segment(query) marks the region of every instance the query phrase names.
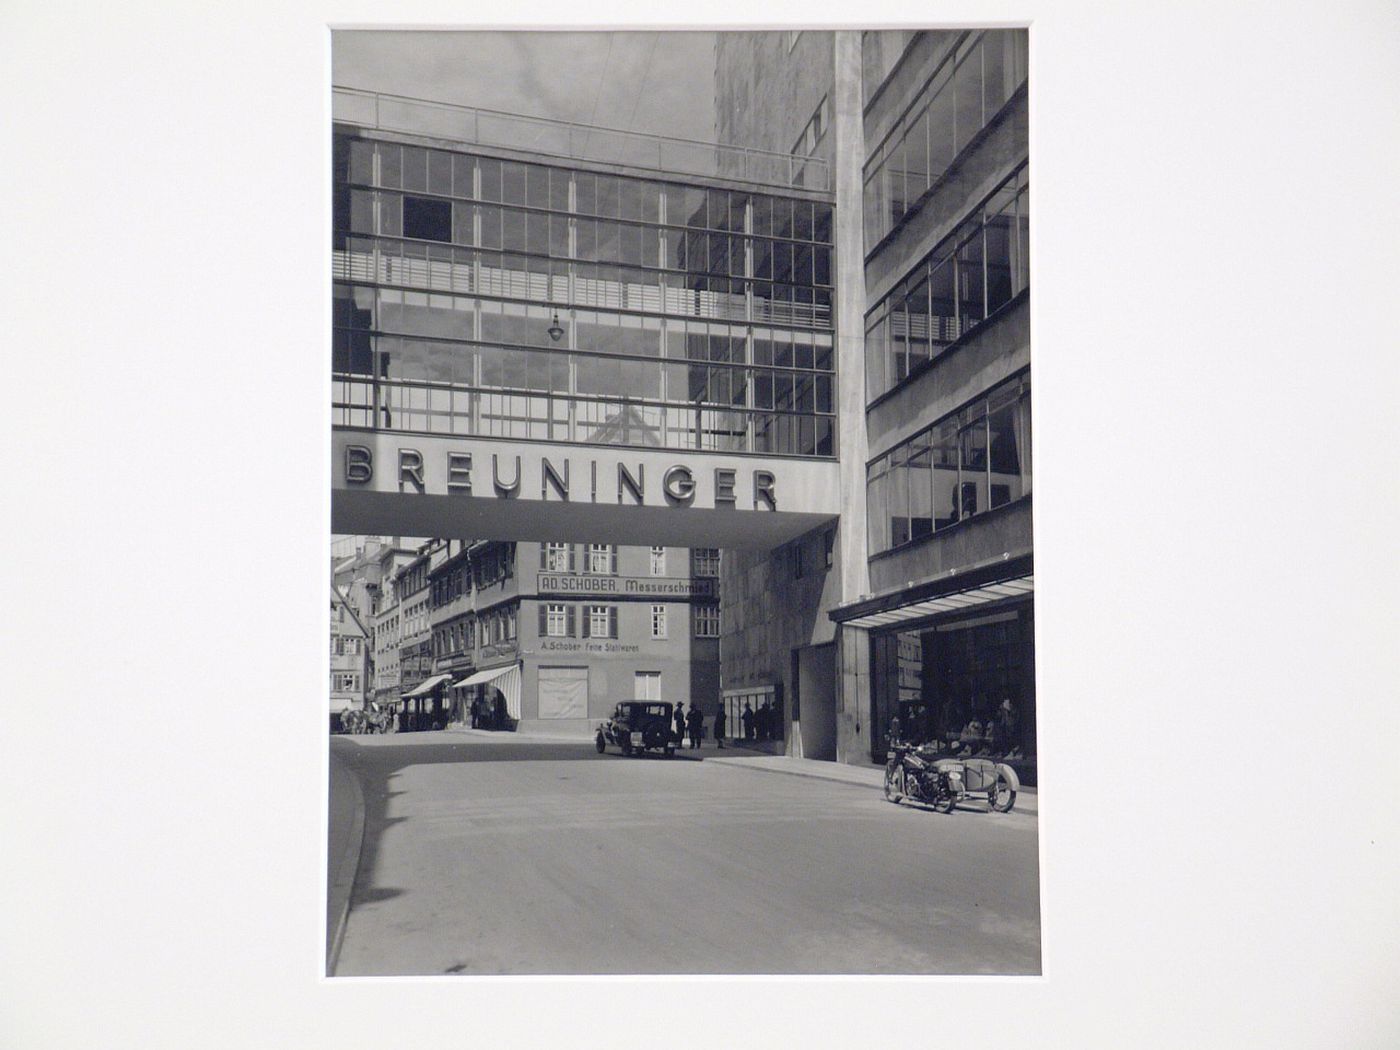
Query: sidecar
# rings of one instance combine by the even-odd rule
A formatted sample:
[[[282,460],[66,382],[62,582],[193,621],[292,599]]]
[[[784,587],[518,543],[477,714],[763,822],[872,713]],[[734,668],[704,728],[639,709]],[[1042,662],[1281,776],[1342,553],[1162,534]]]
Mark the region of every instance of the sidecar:
[[[985,758],[944,758],[934,761],[935,770],[946,777],[955,802],[970,801],[984,801],[991,810],[1008,813],[1013,807],[1020,786],[1018,776],[1010,765]]]

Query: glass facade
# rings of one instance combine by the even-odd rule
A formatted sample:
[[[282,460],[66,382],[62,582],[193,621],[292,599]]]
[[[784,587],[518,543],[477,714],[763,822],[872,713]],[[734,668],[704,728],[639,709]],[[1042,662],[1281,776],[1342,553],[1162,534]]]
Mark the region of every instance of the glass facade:
[[[972,618],[902,631],[877,632],[871,636],[875,740],[884,740],[894,717],[899,717],[902,737],[937,744],[946,751],[1033,760],[1036,752],[1033,605],[1027,602]]]
[[[1029,287],[1029,170],[1024,164],[1009,177],[882,300],[867,314],[865,346],[868,396],[873,400],[899,385]]]
[[[835,456],[832,205],[804,199],[570,170],[336,134],[334,154],[334,274],[333,421],[344,425],[422,432],[654,447],[813,456]]]
[[[871,556],[917,541],[975,515],[1014,501],[1031,493],[1030,384],[1028,371],[998,386],[959,411],[922,430],[871,462],[866,469],[869,539]]]
[[[874,145],[865,167],[864,223],[867,248],[872,248],[916,207],[970,141],[1000,110],[1027,77],[1027,30],[990,30],[964,34],[883,140]]]

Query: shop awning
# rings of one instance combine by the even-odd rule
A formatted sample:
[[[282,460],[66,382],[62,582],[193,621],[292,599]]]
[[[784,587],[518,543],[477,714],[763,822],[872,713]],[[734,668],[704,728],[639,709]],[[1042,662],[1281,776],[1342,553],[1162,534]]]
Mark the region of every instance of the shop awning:
[[[966,571],[958,576],[933,581],[837,608],[829,613],[831,619],[842,624],[869,629],[878,629],[1000,601],[1030,596],[1034,589],[1031,559],[1027,556],[1013,561],[993,563]]]
[[[403,699],[414,698],[428,694],[438,685],[451,679],[451,674],[439,674],[425,680],[412,690],[402,695]]]
[[[329,713],[338,714],[353,708],[358,708],[361,706],[357,698],[352,696],[337,696],[333,695],[329,697]]]
[[[521,685],[518,665],[512,664],[507,666],[479,671],[454,683],[453,688],[480,685],[490,685],[502,692],[506,702],[507,714],[514,719],[520,719],[520,699]]]

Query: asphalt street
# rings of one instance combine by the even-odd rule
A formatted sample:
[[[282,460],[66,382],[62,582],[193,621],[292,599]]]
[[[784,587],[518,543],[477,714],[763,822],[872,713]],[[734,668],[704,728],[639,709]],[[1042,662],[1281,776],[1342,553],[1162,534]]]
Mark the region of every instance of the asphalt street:
[[[1040,972],[1037,818],[1027,813],[994,814],[972,804],[949,815],[886,802],[878,789],[768,773],[680,753],[675,758],[598,755],[587,743],[496,742],[446,733],[332,738],[332,757],[358,777],[365,803],[363,845],[335,975],[638,974],[1032,974]]]

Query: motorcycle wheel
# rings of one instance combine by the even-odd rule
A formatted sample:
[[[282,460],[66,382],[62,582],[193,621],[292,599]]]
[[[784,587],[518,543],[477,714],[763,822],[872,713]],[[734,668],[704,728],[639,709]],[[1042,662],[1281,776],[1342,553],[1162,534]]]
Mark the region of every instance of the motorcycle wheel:
[[[885,776],[884,789],[886,799],[893,803],[898,804],[905,793],[904,769],[900,766],[893,769],[887,768]]]
[[[1014,806],[1017,794],[1016,789],[1004,775],[999,773],[998,777],[990,798],[990,806],[995,811],[1003,813],[1010,812]]]
[[[956,795],[951,793],[941,794],[931,803],[932,807],[935,811],[947,814],[951,814],[954,810],[958,800]]]
[[[600,733],[596,735],[595,742],[595,746],[597,753],[601,754],[605,752],[606,744],[604,736]]]

